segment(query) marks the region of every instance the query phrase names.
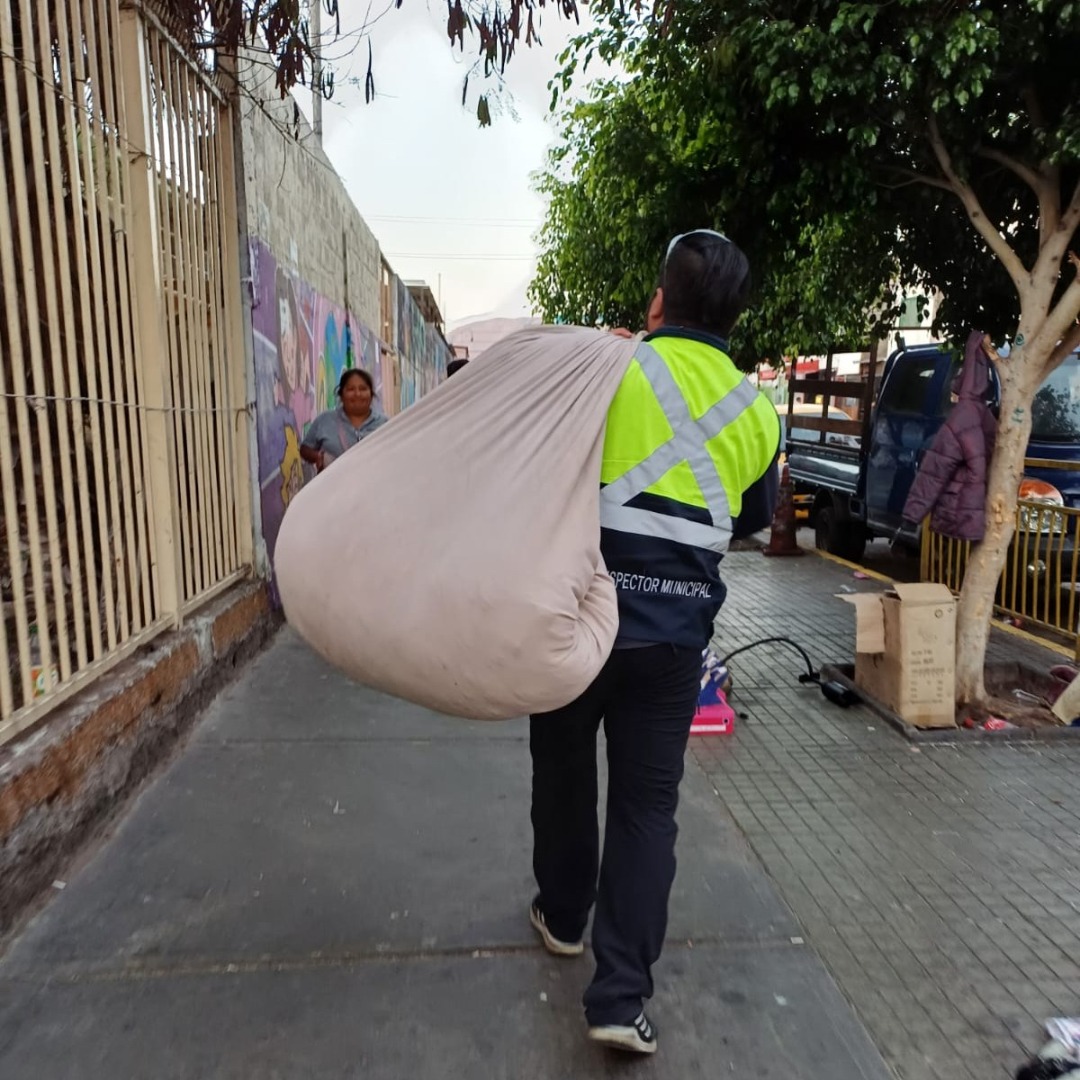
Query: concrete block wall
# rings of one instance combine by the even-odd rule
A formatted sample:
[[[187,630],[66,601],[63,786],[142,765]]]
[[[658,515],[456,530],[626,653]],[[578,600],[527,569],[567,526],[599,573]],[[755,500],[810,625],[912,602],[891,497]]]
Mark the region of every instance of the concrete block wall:
[[[394,342],[380,342],[382,261],[379,246],[292,96],[281,98],[266,57],[250,51],[239,58],[236,109],[240,171],[238,198],[248,275],[245,287],[252,381],[257,423],[251,455],[258,511],[256,545],[261,573],[271,575],[276,539],[287,505],[314,473],[299,454],[307,428],[318,415],[337,406],[336,388],[344,368],[363,368],[374,377],[379,404],[387,413],[395,411],[397,396],[389,369]]]
[[[307,428],[318,415],[337,406],[335,389],[344,368],[362,367],[374,377],[378,406],[390,416],[407,407],[445,380],[446,365],[452,354],[439,329],[428,323],[406,285],[394,276],[383,289],[383,260],[379,245],[321,147],[293,96],[282,98],[274,82],[273,65],[264,54],[249,50],[238,59],[236,112],[239,167],[238,212],[246,232],[248,356],[257,421],[251,453],[254,497],[259,508],[256,547],[260,572],[271,575],[277,534],[289,503],[314,473],[299,453]]]
[[[267,246],[278,261],[324,297],[351,311],[361,323],[376,333],[380,326],[380,246],[315,138],[313,131],[292,97],[281,98],[265,60],[251,53],[240,59],[239,76],[242,92],[239,104],[243,151],[242,171],[246,194],[248,232]]]

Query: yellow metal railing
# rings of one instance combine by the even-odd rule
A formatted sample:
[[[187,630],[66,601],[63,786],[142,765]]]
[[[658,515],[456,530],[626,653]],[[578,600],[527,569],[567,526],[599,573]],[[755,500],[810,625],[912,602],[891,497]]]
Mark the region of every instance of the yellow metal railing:
[[[1018,503],[1016,528],[995,600],[995,609],[1000,613],[1069,639],[1080,658],[1080,510],[1035,500],[1022,500]],[[928,524],[923,528],[921,552],[921,580],[943,583],[955,592],[960,592],[972,547],[972,542],[956,540],[933,533]],[[1077,471],[1080,463],[1027,459],[1026,467]]]
[[[248,430],[229,108],[210,74],[180,50],[143,6],[114,0],[0,1],[0,619],[0,744],[241,575],[251,562],[251,516],[246,467]]]

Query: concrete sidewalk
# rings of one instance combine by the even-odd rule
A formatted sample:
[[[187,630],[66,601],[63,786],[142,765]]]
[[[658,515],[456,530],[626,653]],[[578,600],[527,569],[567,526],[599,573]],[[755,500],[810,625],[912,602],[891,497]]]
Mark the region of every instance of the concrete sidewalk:
[[[523,722],[489,725],[450,721],[355,687],[328,670],[286,631],[211,710],[180,757],[142,793],[114,833],[89,854],[10,947],[0,971],[0,1076],[49,1080],[360,1077],[366,1080],[465,1077],[563,1080],[634,1073],[635,1077],[773,1077],[777,1080],[884,1080],[890,1074],[801,927],[745,842],[702,768],[689,758],[681,808],[680,864],[667,947],[651,1012],[662,1034],[657,1058],[627,1062],[586,1042],[579,1002],[591,972],[590,960],[558,961],[539,949],[525,915],[531,895],[528,732]]]
[[[1004,1080],[1044,1042],[1042,1025],[1050,1016],[1080,1016],[1080,742],[909,744],[878,717],[861,708],[844,711],[828,704],[814,688],[798,686],[799,657],[780,648],[763,648],[734,660],[735,704],[747,714],[732,739],[693,740],[690,752],[704,769],[740,828],[895,1072],[912,1080]],[[720,620],[718,647],[723,652],[776,632],[804,643],[815,662],[850,661],[854,650],[854,617],[837,592],[880,590],[881,582],[855,579],[852,569],[817,557],[773,561],[748,552],[725,563],[733,588]],[[1045,669],[1063,659],[1023,636],[994,631],[990,659],[1020,661]]]

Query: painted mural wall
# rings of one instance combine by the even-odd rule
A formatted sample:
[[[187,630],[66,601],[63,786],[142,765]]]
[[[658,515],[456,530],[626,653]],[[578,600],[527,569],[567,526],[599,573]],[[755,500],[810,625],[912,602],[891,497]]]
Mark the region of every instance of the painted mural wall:
[[[259,478],[263,536],[271,561],[281,520],[290,502],[315,471],[300,458],[300,445],[310,423],[322,412],[337,407],[336,388],[344,368],[362,367],[372,374],[379,395],[383,384],[383,368],[379,342],[374,332],[280,265],[273,252],[259,240],[251,243],[253,297],[252,314],[257,417]]]
[[[407,408],[441,383],[445,377],[447,365],[452,358],[452,351],[436,328],[425,322],[420,310],[407,287],[400,279],[396,279],[396,318],[398,361],[398,388],[400,409]]]

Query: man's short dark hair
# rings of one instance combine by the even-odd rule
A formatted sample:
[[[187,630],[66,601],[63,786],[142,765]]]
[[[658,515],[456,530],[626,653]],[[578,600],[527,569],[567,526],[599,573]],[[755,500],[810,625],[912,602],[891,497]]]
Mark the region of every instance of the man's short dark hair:
[[[448,378],[460,370],[470,362],[465,358],[458,358],[448,362],[446,372]]]
[[[663,290],[665,323],[728,337],[748,303],[751,286],[750,266],[747,257],[734,243],[715,233],[703,230],[688,233],[678,239],[667,255],[661,269],[660,285]]]

